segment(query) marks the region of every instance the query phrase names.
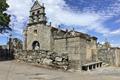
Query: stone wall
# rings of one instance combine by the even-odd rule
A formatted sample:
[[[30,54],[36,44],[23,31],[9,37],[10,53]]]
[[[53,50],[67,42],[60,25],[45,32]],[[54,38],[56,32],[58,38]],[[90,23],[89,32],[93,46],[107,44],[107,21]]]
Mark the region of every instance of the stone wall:
[[[54,44],[54,51],[60,53],[58,54],[62,53],[66,52],[64,53],[69,53],[68,56],[69,56],[69,60],[71,60],[72,61],[71,66],[75,68],[76,69],[80,69],[82,65],[82,63],[85,63],[86,59],[85,61],[86,57],[85,59],[86,55],[86,48],[84,47],[82,47],[87,45],[84,45],[81,47],[82,41],[80,41],[80,37],[70,37],[72,38],[67,38],[55,39]]]
[[[115,65],[119,67],[120,67],[120,48],[116,48],[115,53]]]
[[[104,62],[105,64],[109,64],[111,66],[115,66],[119,67],[120,65],[120,49],[118,48],[110,48],[106,49],[99,49],[98,52],[98,58],[99,60]]]
[[[33,50],[33,46],[32,46],[34,41],[38,41],[40,45],[40,49],[45,50],[51,50],[51,44],[50,46],[51,42],[51,29],[50,31],[51,28],[45,25],[40,24],[37,24],[29,26],[27,28],[27,38],[26,36],[27,41],[23,43],[25,44],[23,45],[27,44],[27,50]],[[34,32],[36,29],[37,32],[36,33]],[[25,48],[24,49],[25,51]]]
[[[60,55],[54,52],[41,50],[39,51],[19,51],[15,53],[15,57],[18,61],[22,61],[28,63],[33,63],[39,65],[45,65],[49,67],[55,68],[59,69],[58,68],[66,70],[70,68],[70,62],[68,56],[68,54],[64,54],[64,53]]]
[[[69,53],[69,59],[72,60],[79,60],[77,61],[81,64],[85,64],[90,62],[95,61],[97,60],[97,56],[95,55],[97,55],[96,42],[97,41],[90,39],[92,40],[87,40],[83,38],[79,37],[68,37],[70,38],[66,38],[56,39],[54,41],[54,46],[53,44],[54,48],[54,51],[60,53],[65,53],[63,52]],[[81,66],[80,64],[79,67]]]

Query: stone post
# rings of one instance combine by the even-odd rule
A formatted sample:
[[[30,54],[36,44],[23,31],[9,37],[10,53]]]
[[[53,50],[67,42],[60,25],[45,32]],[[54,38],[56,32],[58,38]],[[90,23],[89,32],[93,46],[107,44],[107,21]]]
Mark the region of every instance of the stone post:
[[[87,71],[91,72],[90,71],[90,66],[87,66]]]

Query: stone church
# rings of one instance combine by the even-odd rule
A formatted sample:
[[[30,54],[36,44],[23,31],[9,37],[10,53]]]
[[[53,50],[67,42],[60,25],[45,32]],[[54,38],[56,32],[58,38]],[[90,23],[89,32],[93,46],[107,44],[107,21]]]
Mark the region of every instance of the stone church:
[[[97,38],[93,36],[91,36],[87,34],[75,31],[74,29],[70,31],[66,30],[61,30],[60,28],[56,28],[51,25],[47,25],[47,18],[46,16],[44,4],[41,5],[38,1],[35,1],[35,2],[32,7],[30,11],[29,22],[25,30],[24,31],[25,40],[24,41],[24,50],[44,50],[57,52],[59,54],[65,53],[69,55],[69,59],[76,62],[78,65],[79,67],[82,64],[84,64],[98,60],[97,59]]]

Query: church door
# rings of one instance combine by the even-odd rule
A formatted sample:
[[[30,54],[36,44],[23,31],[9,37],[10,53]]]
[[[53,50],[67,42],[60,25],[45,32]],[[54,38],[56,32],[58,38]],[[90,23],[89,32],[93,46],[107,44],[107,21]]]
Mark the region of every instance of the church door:
[[[38,41],[34,41],[32,44],[33,51],[34,50],[39,50],[40,49],[40,45]]]

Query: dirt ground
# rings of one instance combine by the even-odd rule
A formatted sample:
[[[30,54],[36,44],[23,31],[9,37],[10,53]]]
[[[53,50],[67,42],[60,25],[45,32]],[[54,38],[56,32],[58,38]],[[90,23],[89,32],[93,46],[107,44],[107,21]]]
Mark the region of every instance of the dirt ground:
[[[21,63],[17,63],[14,61],[3,61],[1,62],[0,63],[0,80],[120,80],[120,68],[110,67],[104,67],[88,72],[66,72],[59,70],[53,70],[42,68],[37,67],[26,64]]]

